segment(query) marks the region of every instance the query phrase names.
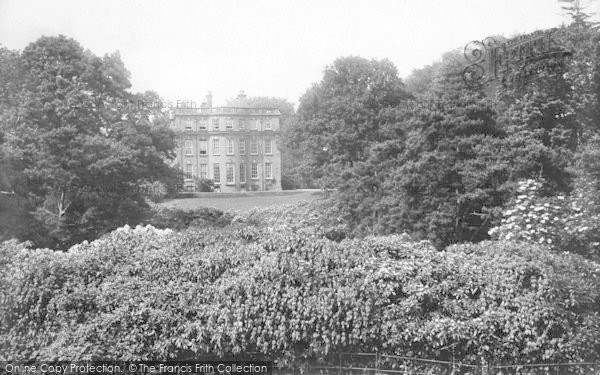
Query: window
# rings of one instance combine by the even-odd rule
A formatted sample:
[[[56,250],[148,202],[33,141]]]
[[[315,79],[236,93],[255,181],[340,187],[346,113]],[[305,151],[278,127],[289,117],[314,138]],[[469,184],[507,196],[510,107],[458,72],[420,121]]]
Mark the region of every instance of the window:
[[[233,129],[233,123],[232,119],[228,119],[227,118],[225,127],[228,131],[229,130]]]
[[[227,154],[230,155],[234,154],[234,140],[232,139],[228,139],[228,141]]]
[[[244,139],[240,139],[239,144],[239,151],[241,155],[244,155],[246,152],[246,140]]]
[[[213,155],[219,155],[220,153],[220,145],[219,138],[214,138],[213,141]]]
[[[265,154],[272,154],[272,140],[268,139],[269,140],[265,140],[264,146],[264,150]]]
[[[192,140],[189,139],[184,141],[184,154],[190,156],[188,155],[193,155]]]
[[[258,165],[256,161],[254,161],[252,162],[251,171],[251,178],[254,179],[258,179]]]
[[[239,130],[245,130],[245,119],[240,119],[239,122],[238,126]]]
[[[201,138],[199,141],[199,154],[201,155],[205,155],[207,154],[208,144],[207,140],[205,138]]]
[[[251,142],[251,154],[258,154],[258,140],[254,139],[252,139]]]
[[[208,165],[204,163],[200,164],[200,178],[205,179],[209,178],[208,177]]]
[[[192,177],[193,166],[191,162],[188,162],[185,167],[185,172],[186,178],[191,179]]]
[[[253,130],[257,130],[257,126],[258,120],[254,119],[251,119],[250,122],[250,129]]]
[[[240,183],[245,183],[246,181],[246,168],[244,163],[240,163],[240,170],[239,168],[240,175],[239,177]]]
[[[217,118],[213,119],[212,122],[213,130],[219,130],[219,119]]]
[[[198,122],[198,129],[201,130],[206,130],[207,128],[207,121],[203,119]]]
[[[226,166],[226,183],[229,184],[233,184],[235,183],[234,176],[234,167],[233,163],[227,163]]]
[[[266,119],[264,122],[264,129],[267,130],[271,130],[272,128],[271,124],[271,120],[270,119]]]
[[[184,130],[187,131],[192,131],[193,129],[193,120],[191,119],[184,119]]]
[[[271,162],[267,162],[266,164],[265,162],[265,172],[264,170],[265,175],[265,179],[272,179],[272,166]]]
[[[220,167],[219,163],[215,163],[213,167],[213,180],[215,184],[220,184]]]

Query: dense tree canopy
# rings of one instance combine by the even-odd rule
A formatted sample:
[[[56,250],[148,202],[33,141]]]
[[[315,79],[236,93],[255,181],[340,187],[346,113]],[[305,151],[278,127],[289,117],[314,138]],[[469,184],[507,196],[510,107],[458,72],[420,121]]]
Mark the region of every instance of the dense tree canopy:
[[[41,38],[27,47],[20,53],[2,49],[2,69],[9,73],[2,75],[3,84],[0,99],[0,130],[3,135],[2,154],[9,167],[3,170],[3,180],[15,194],[27,223],[20,222],[16,230],[31,230],[28,226],[33,225],[40,237],[31,239],[43,245],[61,247],[86,238],[92,238],[112,227],[139,220],[145,206],[143,198],[136,188],[140,179],[156,179],[169,172],[164,160],[170,157],[174,146],[172,135],[165,125],[166,117],[154,108],[138,105],[144,100],[148,102],[156,98],[156,94],[150,93],[134,95],[126,91],[130,88],[129,73],[125,68],[118,53],[99,57],[84,49],[74,40],[61,36]],[[13,234],[24,238],[24,232]]]
[[[293,131],[291,144],[301,151],[303,158],[302,173],[315,179],[321,179],[321,184],[334,184],[340,180],[339,176],[355,163],[365,159],[370,144],[380,139],[380,126],[382,122],[382,110],[396,106],[407,96],[394,64],[387,60],[371,61],[357,57],[339,58],[325,70],[323,80],[308,90],[300,100],[296,123]]]
[[[598,95],[599,33],[580,13],[578,20],[552,34],[555,44],[570,52],[570,59],[560,54],[551,57],[554,61],[529,61],[523,66],[515,66],[511,74],[487,87],[471,87],[463,82],[461,74],[467,63],[460,50],[446,52],[441,60],[414,72],[406,81],[409,95],[390,61],[370,61],[356,57],[340,58],[324,71],[323,80],[314,86],[302,97],[290,144],[302,151],[304,173],[320,179],[321,185],[336,188],[333,203],[357,234],[407,232],[429,239],[441,247],[453,243],[486,239],[490,228],[499,220],[503,207],[516,192],[519,180],[530,178],[543,180],[545,195],[568,193],[574,187],[575,177],[588,172],[577,171],[585,154],[586,165],[594,164],[594,154],[586,144],[598,130],[600,124]]]

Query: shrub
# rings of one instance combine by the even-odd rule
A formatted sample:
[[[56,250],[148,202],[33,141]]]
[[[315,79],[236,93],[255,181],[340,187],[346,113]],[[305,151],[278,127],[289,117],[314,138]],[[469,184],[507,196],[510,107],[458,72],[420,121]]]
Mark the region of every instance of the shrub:
[[[489,233],[493,238],[503,240],[520,240],[542,244],[556,250],[564,250],[581,254],[596,260],[600,259],[600,216],[596,210],[597,200],[590,183],[586,183],[585,180],[579,180],[576,188],[570,196],[542,197],[540,193],[542,186],[541,182],[533,180],[519,181],[518,195],[512,203],[503,213],[503,217],[499,226],[492,228]]]
[[[231,215],[215,208],[204,207],[192,210],[188,210],[158,206],[156,206],[153,211],[152,215],[146,222],[151,225],[158,228],[169,228],[177,230],[182,230],[191,227],[223,227],[231,223],[232,219]]]
[[[348,226],[339,218],[334,215],[330,207],[324,204],[316,202],[301,201],[293,204],[285,204],[261,208],[256,207],[246,212],[238,213],[232,220],[233,223],[241,223],[259,228],[267,228],[270,230],[287,230],[300,234],[321,236],[336,241],[340,241],[348,236]]]
[[[196,190],[200,192],[213,192],[215,189],[214,181],[210,179],[205,179],[199,178],[197,179],[196,180]]]
[[[149,198],[152,202],[157,203],[161,202],[168,194],[167,186],[163,183],[159,181],[151,181],[144,180],[138,185],[144,195]]]
[[[297,367],[308,358],[325,357],[338,351],[365,351],[455,359],[460,361],[519,362],[598,360],[600,353],[600,266],[574,254],[555,254],[530,243],[494,242],[455,246],[439,253],[427,242],[408,242],[404,236],[372,237],[335,242],[286,230],[263,230],[247,226],[177,232],[159,231],[152,227],[123,228],[91,243],[81,243],[64,254],[42,249],[34,250],[12,241],[0,245],[0,359],[22,360],[27,359],[154,359],[181,358],[204,354],[238,354],[258,352],[285,365]]]

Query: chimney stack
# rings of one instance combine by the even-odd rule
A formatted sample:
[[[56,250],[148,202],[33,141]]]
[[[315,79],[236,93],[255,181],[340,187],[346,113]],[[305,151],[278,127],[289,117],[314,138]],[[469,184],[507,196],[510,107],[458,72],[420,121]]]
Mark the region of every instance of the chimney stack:
[[[240,90],[236,99],[237,105],[237,106],[242,107],[246,107],[247,105],[247,97],[244,91],[242,90]]]
[[[208,108],[212,108],[212,92],[211,94],[210,90],[206,96],[206,104]]]

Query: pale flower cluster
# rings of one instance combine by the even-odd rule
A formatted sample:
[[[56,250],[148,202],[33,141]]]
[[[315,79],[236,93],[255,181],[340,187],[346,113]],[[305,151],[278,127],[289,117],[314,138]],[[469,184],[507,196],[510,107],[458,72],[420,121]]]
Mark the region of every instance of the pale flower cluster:
[[[159,229],[149,224],[145,226],[137,225],[134,229],[128,225],[123,226],[116,229],[115,232],[123,232],[138,233],[142,234],[146,233],[150,233],[158,235],[165,235],[173,233],[173,229]]]
[[[123,234],[128,233],[135,234],[148,235],[152,235],[150,234],[162,236],[167,235],[173,233],[173,229],[158,229],[151,225],[142,226],[138,224],[134,229],[128,225],[114,229],[113,233],[119,233]],[[86,240],[78,244],[72,246],[68,251],[69,254],[75,254],[81,251],[82,246],[93,245],[100,245],[106,242],[106,238],[100,238],[91,242],[91,243]]]
[[[512,207],[504,211],[500,226],[490,229],[489,234],[494,238],[501,240],[522,240],[551,246],[559,240],[561,235],[585,235],[591,228],[585,225],[585,220],[581,206],[574,201],[567,202],[564,196],[559,196],[554,199],[557,204],[548,203],[547,199],[539,198],[539,191],[542,186],[541,182],[530,179],[519,182],[518,195]]]

